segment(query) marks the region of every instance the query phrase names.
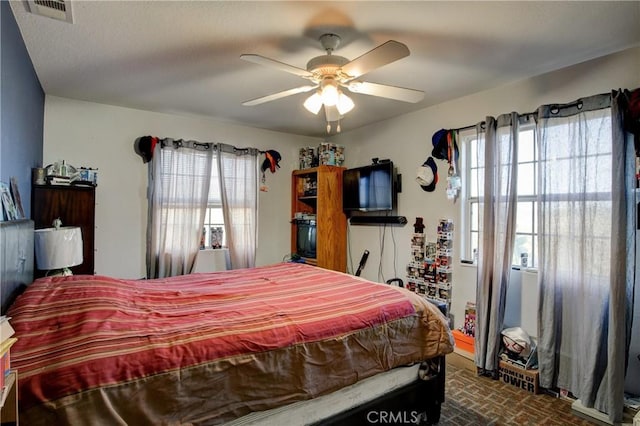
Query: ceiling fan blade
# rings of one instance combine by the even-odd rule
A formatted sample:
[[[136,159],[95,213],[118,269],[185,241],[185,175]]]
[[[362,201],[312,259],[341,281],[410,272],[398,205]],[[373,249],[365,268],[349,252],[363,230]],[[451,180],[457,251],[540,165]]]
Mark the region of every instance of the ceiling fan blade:
[[[419,90],[405,88],[368,82],[352,81],[345,86],[353,93],[372,95],[406,102],[413,103],[417,103],[424,99],[424,92]]]
[[[339,112],[338,111],[336,106],[328,106],[324,105],[325,115],[327,123],[328,122],[334,122],[340,120],[341,117]]]
[[[388,64],[405,57],[410,54],[408,47],[402,43],[392,40],[390,40],[373,49],[357,58],[342,66],[342,71],[351,77],[356,78],[384,65]]]
[[[300,93],[308,92],[317,88],[318,86],[305,85],[307,86],[303,86],[291,89],[258,98],[246,101],[241,104],[247,106],[252,106],[257,105],[292,95]]]
[[[293,66],[279,61],[255,54],[243,54],[239,57],[246,61],[266,66],[268,66],[296,75],[307,78],[313,77],[311,73],[304,69]]]

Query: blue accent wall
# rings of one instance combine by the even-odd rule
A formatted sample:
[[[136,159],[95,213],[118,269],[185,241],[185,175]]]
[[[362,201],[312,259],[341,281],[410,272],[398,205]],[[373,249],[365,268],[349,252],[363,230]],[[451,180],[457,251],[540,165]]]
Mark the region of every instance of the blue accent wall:
[[[8,1],[0,1],[1,34],[0,81],[0,181],[8,183],[12,176],[17,178],[20,193],[24,211],[27,218],[31,216],[31,168],[42,166],[43,156],[44,93],[34,69]]]

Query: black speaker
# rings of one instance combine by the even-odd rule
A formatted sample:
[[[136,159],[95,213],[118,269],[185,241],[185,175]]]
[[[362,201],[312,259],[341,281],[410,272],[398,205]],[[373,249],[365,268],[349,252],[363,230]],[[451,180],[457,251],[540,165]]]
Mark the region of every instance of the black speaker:
[[[394,224],[403,225],[407,223],[407,220],[405,216],[366,216],[352,216],[349,220],[352,225],[369,225],[390,224]]]

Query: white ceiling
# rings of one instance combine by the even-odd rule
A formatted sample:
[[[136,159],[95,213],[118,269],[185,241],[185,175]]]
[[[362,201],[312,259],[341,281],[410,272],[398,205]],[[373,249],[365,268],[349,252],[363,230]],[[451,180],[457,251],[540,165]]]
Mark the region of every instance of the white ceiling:
[[[317,38],[325,32],[338,33],[343,41],[334,53],[353,59],[388,40],[397,40],[408,45],[412,55],[366,74],[361,80],[422,90],[426,97],[417,105],[359,94],[352,95],[357,107],[342,120],[343,132],[431,105],[640,45],[640,1],[535,2],[379,1],[321,2],[298,1],[65,1],[72,6],[73,24],[29,13],[26,1],[11,1],[11,6],[45,94],[160,112],[206,116],[250,126],[310,136],[325,136],[324,116],[314,116],[301,106],[308,94],[299,94],[257,106],[242,106],[241,102],[308,83],[302,78],[274,69],[240,60],[241,53],[255,53],[305,69],[308,59],[323,54]]]

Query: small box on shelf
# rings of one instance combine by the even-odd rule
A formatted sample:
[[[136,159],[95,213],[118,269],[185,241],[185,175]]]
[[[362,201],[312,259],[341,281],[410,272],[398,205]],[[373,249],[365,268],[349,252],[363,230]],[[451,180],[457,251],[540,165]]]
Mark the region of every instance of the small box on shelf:
[[[464,323],[462,331],[465,334],[469,336],[475,336],[476,311],[476,306],[474,302],[467,302],[465,308],[465,314]]]
[[[420,247],[424,248],[425,242],[425,234],[423,233],[414,233],[412,234],[411,245],[413,247]]]

